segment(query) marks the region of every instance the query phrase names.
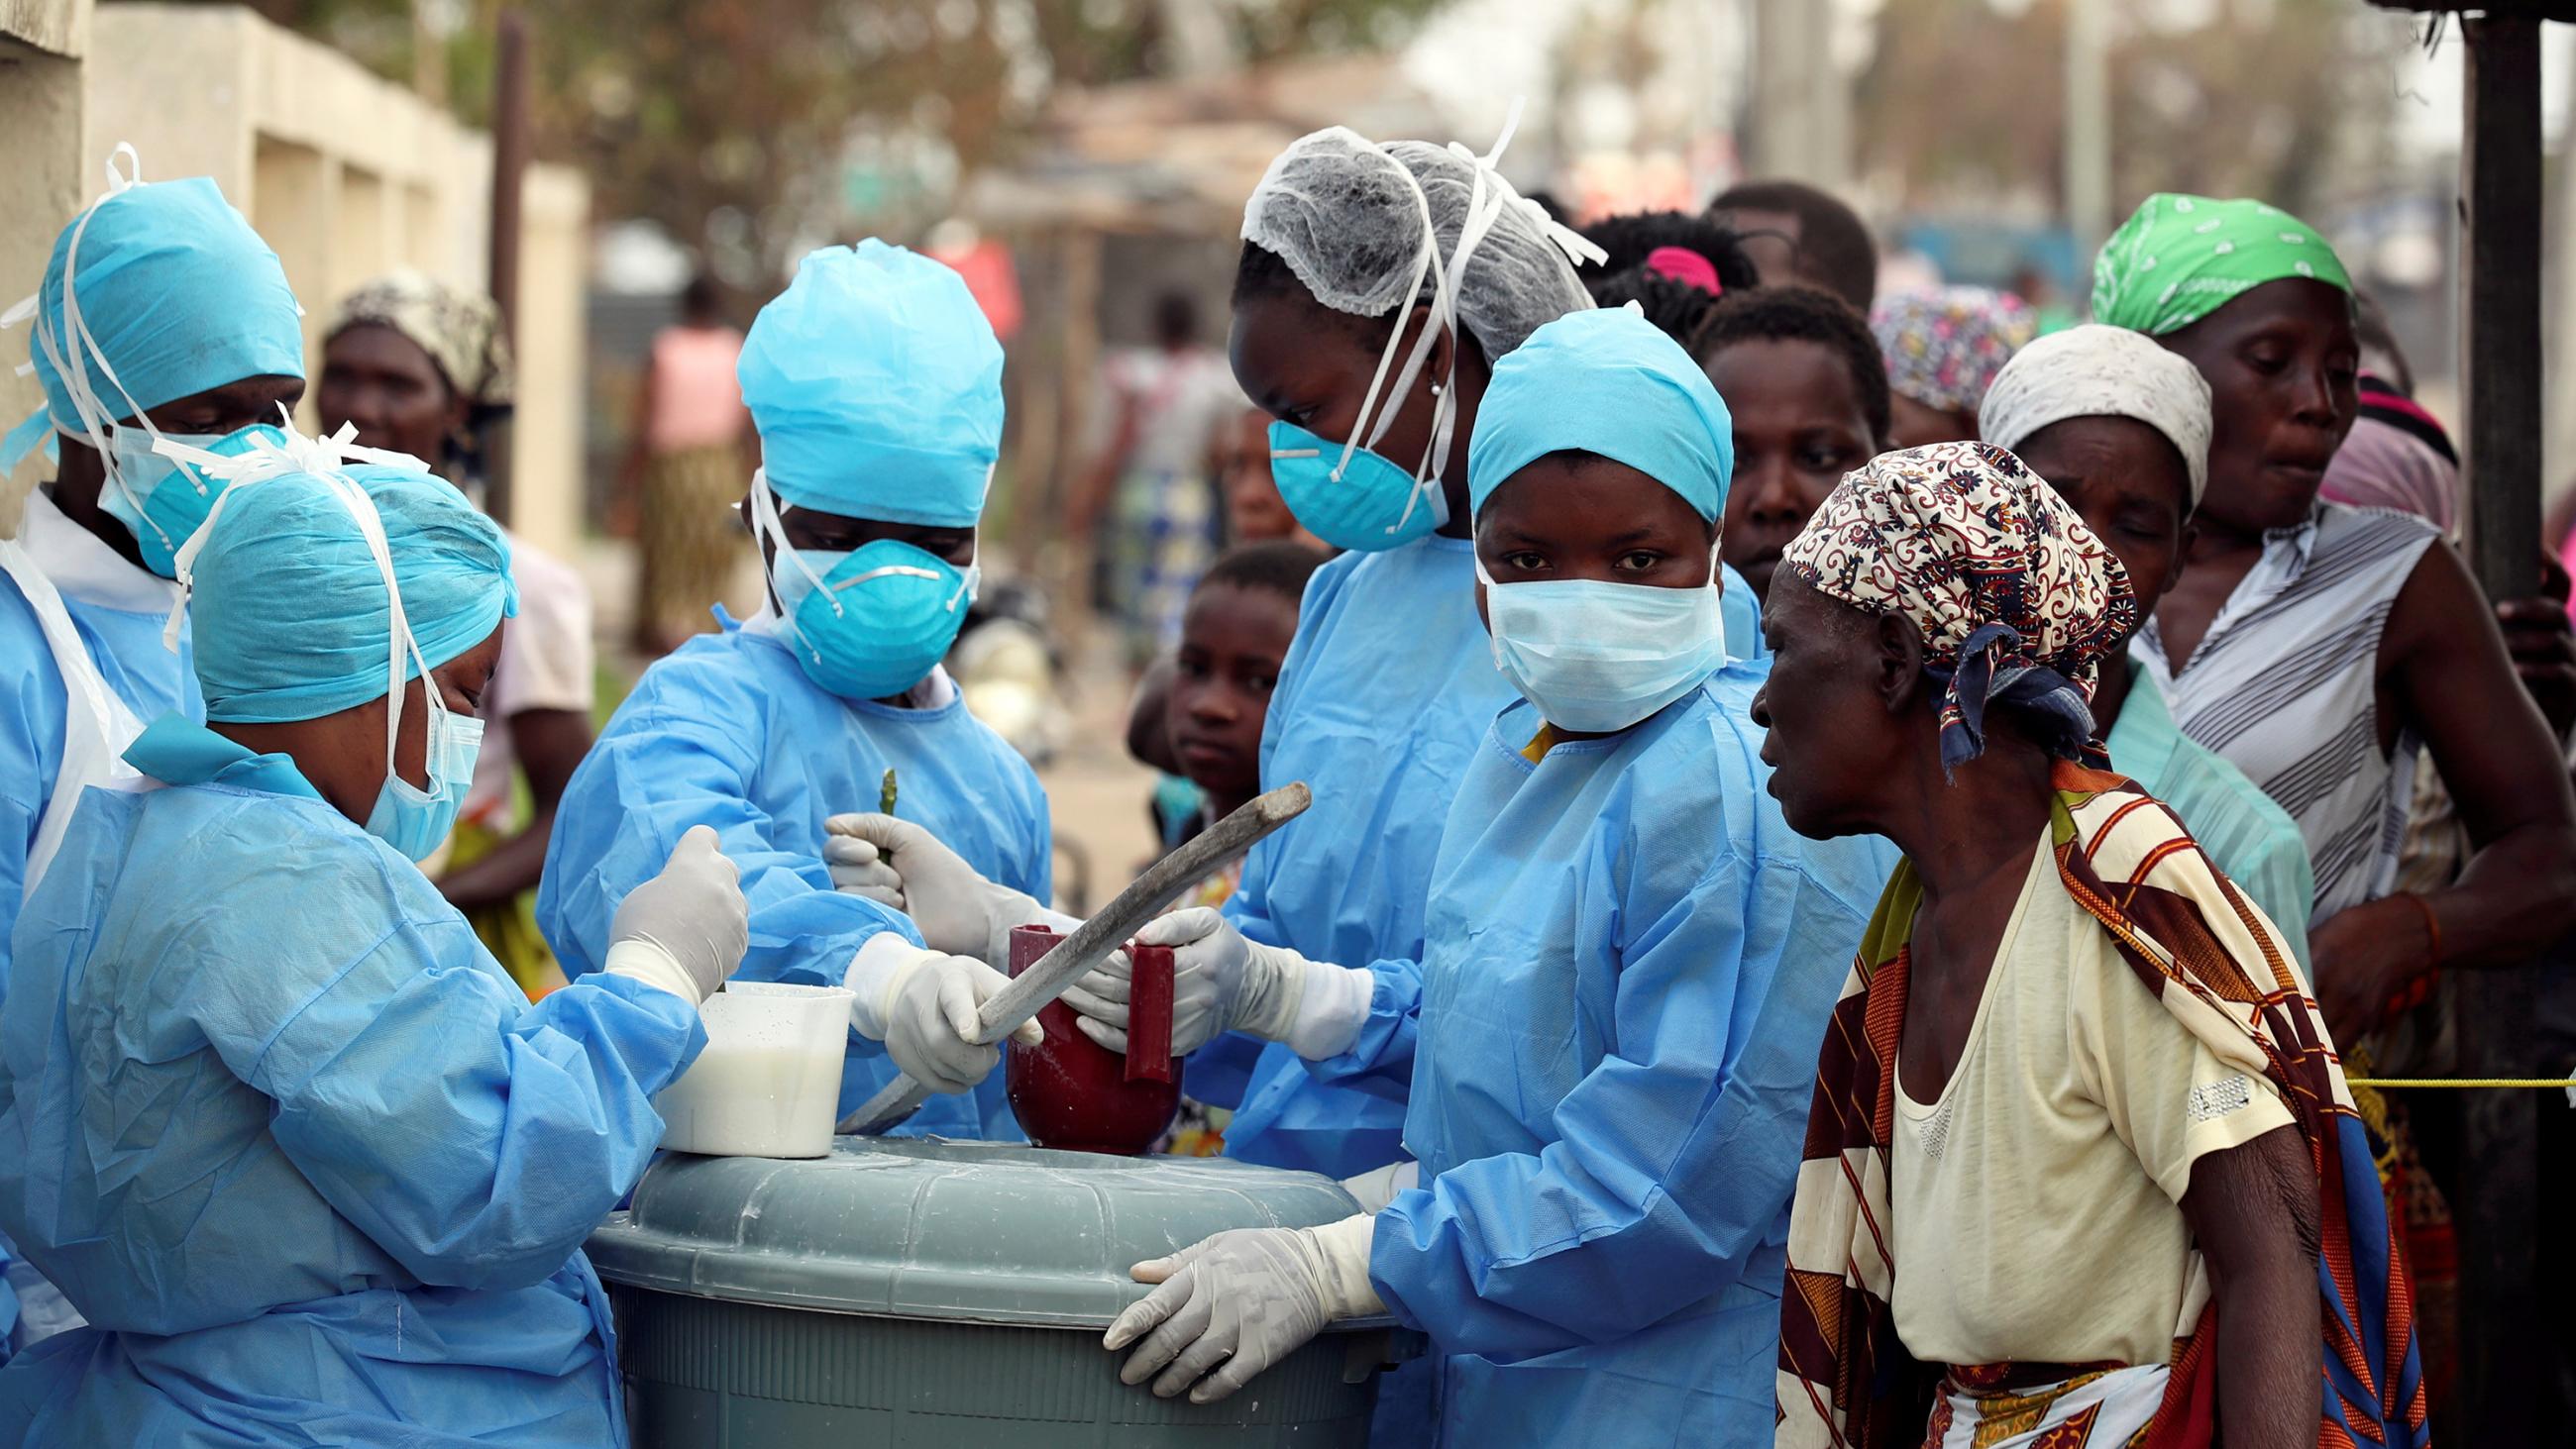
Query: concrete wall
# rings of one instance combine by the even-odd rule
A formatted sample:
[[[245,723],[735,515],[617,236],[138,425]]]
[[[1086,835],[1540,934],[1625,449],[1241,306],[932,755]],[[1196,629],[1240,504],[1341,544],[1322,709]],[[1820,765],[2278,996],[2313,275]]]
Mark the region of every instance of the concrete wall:
[[[104,176],[90,158],[85,132],[85,104],[81,58],[89,44],[90,0],[0,0],[0,195],[9,201],[0,207],[0,310],[36,289],[60,223],[103,186]],[[23,329],[0,335],[0,429],[5,432],[42,401],[33,379],[13,375],[25,345]],[[0,535],[14,534],[23,497],[44,470],[40,459],[21,466],[15,478],[0,479]]]
[[[572,556],[586,524],[586,300],[590,260],[588,181],[567,167],[531,167],[522,192],[522,245],[517,325],[520,402],[513,423],[515,499],[513,525],[519,534],[560,557]]]
[[[116,62],[87,70],[87,151],[132,142],[148,180],[210,175],[277,251],[307,315],[308,367],[318,370],[318,344],[341,296],[397,265],[416,267],[452,284],[480,288],[487,281],[490,139],[326,47],[270,25],[246,8],[116,2],[98,6],[91,24],[91,50]],[[583,279],[587,259],[588,183],[574,171],[539,165],[528,173],[523,209],[514,528],[541,549],[566,554],[577,544],[581,522]],[[9,283],[17,253],[6,230],[28,214],[48,247],[55,229],[97,190],[85,160],[72,195],[47,207],[0,208],[0,299],[24,295],[44,264],[38,250],[27,283]],[[0,79],[0,137],[19,135],[6,121],[9,84]],[[14,7],[44,0],[0,0],[0,19]],[[0,177],[14,160],[0,153]]]

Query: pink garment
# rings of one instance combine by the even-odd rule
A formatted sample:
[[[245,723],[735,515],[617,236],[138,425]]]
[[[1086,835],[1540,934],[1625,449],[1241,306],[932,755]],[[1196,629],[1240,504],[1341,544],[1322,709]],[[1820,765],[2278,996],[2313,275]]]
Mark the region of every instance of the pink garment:
[[[1722,295],[1724,288],[1714,264],[1704,255],[1684,247],[1667,246],[1656,248],[1647,255],[1644,265],[1650,271],[1687,284],[1713,296]]]
[[[2572,576],[2576,576],[2576,532],[2572,532],[2567,540],[2563,542],[2560,548],[2560,557],[2562,565]],[[2568,609],[2572,625],[2576,623],[2576,598],[2571,598]]]
[[[2327,468],[2319,493],[2324,500],[2355,507],[2388,509],[2411,514],[2435,525],[2446,537],[2457,538],[2460,481],[2456,466],[2419,438],[2397,426],[2366,416],[2359,418]]]
[[[1012,340],[1023,321],[1023,304],[1011,252],[1003,243],[984,237],[967,249],[934,250],[929,254],[960,273],[998,339],[1006,344]]]
[[[659,331],[652,343],[653,380],[646,426],[648,446],[657,453],[733,444],[741,435],[748,420],[735,370],[744,339],[735,329],[674,326]]]

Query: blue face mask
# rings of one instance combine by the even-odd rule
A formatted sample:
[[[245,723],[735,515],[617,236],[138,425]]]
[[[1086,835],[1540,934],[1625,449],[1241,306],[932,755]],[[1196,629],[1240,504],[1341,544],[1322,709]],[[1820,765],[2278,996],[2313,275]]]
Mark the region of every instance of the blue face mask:
[[[1425,536],[1447,521],[1446,493],[1436,475],[1420,480],[1375,451],[1332,442],[1302,427],[1274,421],[1269,430],[1273,478],[1283,501],[1304,528],[1334,547],[1358,551],[1384,551]]]
[[[1455,389],[1433,382],[1431,427],[1424,454],[1411,473],[1376,451],[1426,367],[1436,342],[1445,334],[1454,354],[1461,341],[1457,323],[1457,284],[1504,204],[1505,190],[1485,187],[1483,167],[1453,254],[1442,265],[1428,206],[1408,168],[1393,168],[1412,187],[1424,221],[1410,282],[1401,296],[1426,302],[1429,316],[1400,368],[1396,364],[1406,327],[1394,325],[1346,439],[1336,443],[1294,423],[1274,422],[1270,430],[1272,473],[1283,502],[1306,529],[1334,547],[1365,552],[1389,550],[1425,536],[1449,521],[1442,478],[1451,450],[1457,409]]]
[[[1557,580],[1496,584],[1479,559],[1477,575],[1485,585],[1493,655],[1498,670],[1554,727],[1585,733],[1605,733],[1629,728],[1685,694],[1726,662],[1724,631],[1713,556],[1709,585],[1680,589],[1592,580]]]
[[[127,527],[137,539],[143,563],[158,576],[175,579],[177,553],[204,524],[227,483],[201,476],[196,469],[154,450],[163,439],[229,458],[249,454],[259,438],[283,446],[287,435],[275,425],[257,424],[222,435],[161,434],[144,427],[115,426],[107,433],[106,482],[100,497],[100,507]]]
[[[430,701],[426,755],[430,787],[425,791],[411,785],[391,767],[364,828],[410,859],[419,862],[435,853],[451,832],[471,782],[484,731],[482,718],[449,712],[438,701],[434,682],[423,689]]]
[[[961,569],[915,545],[881,538],[854,551],[796,550],[788,545],[764,476],[754,481],[755,523],[770,539],[774,558],[769,572],[780,610],[779,634],[812,682],[829,693],[850,700],[875,700],[903,694],[928,677],[950,648],[978,591],[981,569],[974,564]]]

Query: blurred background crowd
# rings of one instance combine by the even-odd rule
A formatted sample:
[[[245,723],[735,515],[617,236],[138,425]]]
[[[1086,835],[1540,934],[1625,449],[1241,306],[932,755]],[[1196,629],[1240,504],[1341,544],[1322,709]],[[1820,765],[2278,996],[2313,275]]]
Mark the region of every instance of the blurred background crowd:
[[[1900,445],[1955,436],[1977,399],[1944,391],[1951,367],[1985,378],[2010,348],[2083,319],[2093,257],[2117,220],[2156,191],[2263,198],[2322,230],[2363,295],[2364,370],[2394,386],[2345,450],[2384,449],[2373,474],[2421,493],[2344,500],[2404,507],[2462,535],[2457,459],[2415,439],[2463,419],[2466,243],[2460,207],[2467,83],[2458,26],[2353,0],[562,0],[521,10],[496,0],[0,0],[0,302],[33,290],[60,224],[99,192],[98,157],[130,142],[148,179],[210,175],[278,253],[303,302],[313,377],[298,423],[399,434],[470,486],[515,536],[529,664],[503,688],[508,741],[486,760],[440,888],[495,935],[535,936],[522,899],[570,770],[646,663],[762,601],[756,552],[736,510],[759,452],[733,375],[744,327],[813,247],[877,235],[955,267],[1006,349],[1007,426],[980,542],[984,589],[950,664],[973,709],[1038,766],[1053,806],[1059,897],[1081,913],[1221,803],[1190,788],[1154,707],[1193,587],[1232,545],[1313,543],[1270,488],[1265,417],[1237,389],[1225,346],[1244,201],[1283,146],[1320,126],[1488,145],[1520,106],[1505,170],[1522,192],[1648,274],[1633,289],[1650,314],[1791,272],[1870,311],[1898,384],[1883,434]],[[2576,486],[2576,287],[2542,271],[2544,546],[2567,546]],[[2541,32],[2542,189],[2522,199],[2552,260],[2576,246],[2565,168],[2576,165],[2576,26]],[[1254,597],[1246,631],[1281,652],[1311,559],[1289,553],[1218,579]],[[0,416],[23,416],[35,385],[0,374]],[[41,469],[0,484],[4,520]]]
[[[528,15],[523,67],[505,62],[497,0],[271,0],[245,6],[34,0],[0,22],[25,83],[7,89],[8,171],[44,196],[0,219],[0,293],[31,286],[56,220],[87,200],[105,146],[133,141],[152,176],[212,174],[279,250],[306,298],[317,348],[333,301],[396,266],[481,289],[498,256],[513,275],[507,395],[472,400],[512,528],[588,581],[613,677],[701,626],[709,592],[751,607],[748,537],[724,515],[744,476],[740,409],[720,407],[730,339],[812,245],[871,233],[918,246],[963,270],[1009,352],[1010,421],[988,534],[1006,607],[1034,613],[1077,675],[1137,664],[1166,642],[1194,573],[1264,505],[1242,487],[1262,460],[1223,361],[1225,299],[1242,199],[1286,140],[1331,122],[1379,135],[1490,137],[1515,97],[1527,107],[1505,169],[1573,222],[1652,208],[1694,212],[1742,177],[1795,176],[1848,200],[1875,232],[1882,296],[1947,281],[2012,291],[2050,328],[2080,313],[2090,254],[2129,200],[2159,190],[2262,196],[2320,225],[2381,307],[2429,411],[2457,419],[2461,49],[2455,31],[2338,0],[1581,0],[781,0],[755,5],[563,0]],[[2565,134],[2568,36],[2547,34],[2544,131]],[[510,238],[494,235],[494,128],[503,165],[527,163]],[[2576,407],[2550,407],[2548,478],[2576,470]],[[2552,336],[2576,335],[2576,298],[2552,286]],[[694,485],[703,507],[641,508],[650,489],[676,500]],[[2555,187],[2546,219],[2553,253],[2567,230]],[[2553,367],[2547,397],[2559,404],[2576,372]]]
[[[1039,764],[1055,801],[1064,893],[1074,907],[1161,846],[1197,805],[1125,747],[1135,682],[1173,644],[1190,587],[1229,544],[1304,537],[1269,488],[1263,427],[1227,367],[1225,321],[1243,199],[1287,141],[1323,125],[1485,143],[1523,106],[1504,170],[1569,224],[1650,211],[1734,226],[1699,251],[1709,268],[1800,266],[1862,308],[1944,285],[1992,288],[2016,338],[2080,321],[2093,252],[2134,199],[2161,190],[2264,197],[2321,227],[2370,299],[2371,370],[2410,383],[2414,405],[2455,425],[2462,411],[2464,62],[2457,25],[2342,0],[772,0],[564,0],[523,12],[494,0],[261,0],[253,5],[26,0],[0,8],[0,185],[0,297],[31,289],[59,223],[97,192],[96,157],[130,141],[150,178],[209,174],[279,252],[303,299],[313,360],[337,370],[302,405],[307,428],[400,405],[521,541],[564,651],[524,698],[531,711],[604,718],[650,659],[760,601],[753,547],[734,509],[757,455],[731,374],[743,327],[811,247],[872,234],[914,246],[960,270],[1007,350],[1008,425],[983,537],[986,589],[953,664],[978,709]],[[2543,30],[2544,255],[2572,244],[2560,169],[2576,160],[2576,41]],[[542,841],[546,802],[586,739],[566,726],[560,748],[496,764],[481,803]],[[2551,364],[2544,385],[2553,544],[2564,538],[2576,459],[2576,368]],[[429,295],[503,298],[488,318],[459,318],[362,290],[408,275]],[[1836,231],[1798,187],[1735,189],[1783,177],[1845,202],[1869,236]],[[2544,333],[2576,338],[2576,291],[2544,275]],[[344,332],[369,316],[416,345],[381,358]],[[1899,390],[1893,437],[1942,424]],[[0,377],[10,416],[34,400],[30,381]],[[0,485],[3,518],[37,470]],[[1642,256],[1680,233],[1633,236]]]

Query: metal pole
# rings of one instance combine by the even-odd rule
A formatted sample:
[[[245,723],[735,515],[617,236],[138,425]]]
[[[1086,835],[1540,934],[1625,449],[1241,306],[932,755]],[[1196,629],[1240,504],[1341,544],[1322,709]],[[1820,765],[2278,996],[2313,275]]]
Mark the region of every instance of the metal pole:
[[[2467,243],[2467,448],[2473,568],[2492,599],[2523,598],[2536,593],[2539,577],[2540,454],[2543,412],[2541,272],[2542,184],[2539,22],[2529,19],[2465,19],[2468,59],[2464,169]]]
[[[504,333],[515,349],[522,214],[522,183],[530,151],[527,34],[524,16],[514,7],[497,15],[497,56],[493,118],[488,289],[500,308]],[[511,460],[506,436],[485,438],[487,498],[486,510],[506,527],[510,519],[512,497]]]
[[[431,0],[411,0],[409,5],[413,51],[413,90],[431,107],[445,109],[448,98],[448,75],[444,32],[431,20]]]
[[[1848,90],[1830,55],[1835,6],[1827,0],[1754,0],[1753,43],[1755,60],[1748,86],[1746,153],[1752,176],[1791,177],[1830,189],[1844,184],[1850,167]]]
[[[2067,221],[2076,245],[2080,271],[2109,234],[2111,206],[2111,122],[2108,27],[2101,0],[2068,0],[2064,85],[2064,190]]]
[[[2468,67],[2463,168],[2466,257],[2467,487],[2471,518],[2470,559],[2489,598],[2523,598],[2537,592],[2543,396],[2541,257],[2542,154],[2539,21],[2528,18],[2464,19]],[[2459,1240],[2460,1373],[2443,1439],[2450,1443],[2539,1444],[2555,1438],[2542,1424],[2550,1333],[2537,1288],[2537,1097],[2524,1091],[2464,1093],[2461,1200],[2454,1204]],[[2521,1076],[2538,1069],[2532,1025],[2532,967],[2462,971],[2456,993],[2463,1066],[2473,1075]]]

